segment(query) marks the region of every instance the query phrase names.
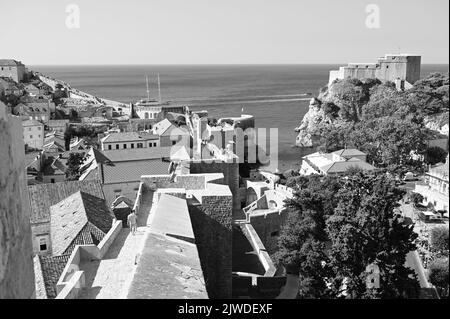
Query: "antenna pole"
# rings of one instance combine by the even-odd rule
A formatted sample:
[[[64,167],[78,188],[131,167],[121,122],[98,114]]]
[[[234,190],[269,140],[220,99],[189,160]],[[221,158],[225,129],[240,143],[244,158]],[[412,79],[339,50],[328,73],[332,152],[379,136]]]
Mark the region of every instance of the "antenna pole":
[[[150,99],[149,92],[148,77],[146,74],[146,81],[147,95],[147,101],[151,100]]]
[[[159,98],[159,102],[160,104],[162,100],[161,98],[161,94],[160,81],[159,72],[157,76],[158,82],[158,90]]]

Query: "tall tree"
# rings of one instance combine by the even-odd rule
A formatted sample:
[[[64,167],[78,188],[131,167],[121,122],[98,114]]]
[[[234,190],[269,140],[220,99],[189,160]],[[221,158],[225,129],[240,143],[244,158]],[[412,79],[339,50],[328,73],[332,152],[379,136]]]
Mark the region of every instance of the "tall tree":
[[[80,168],[84,161],[85,157],[83,153],[71,153],[69,156],[67,163],[67,167],[66,176],[67,180],[77,180],[79,179],[81,175]]]
[[[288,180],[288,184],[297,189],[294,198],[285,203],[292,212],[279,238],[279,250],[274,257],[283,264],[298,270],[300,281],[299,297],[304,298],[390,298],[417,297],[419,290],[418,282],[412,270],[404,266],[407,253],[415,249],[414,241],[417,236],[410,226],[406,225],[392,212],[405,192],[396,187],[395,181],[390,179],[384,174],[372,175],[354,170],[348,177],[322,177],[314,176],[306,183],[303,176]],[[369,287],[366,282],[368,274],[365,268],[370,265],[376,265],[380,271],[380,287]]]

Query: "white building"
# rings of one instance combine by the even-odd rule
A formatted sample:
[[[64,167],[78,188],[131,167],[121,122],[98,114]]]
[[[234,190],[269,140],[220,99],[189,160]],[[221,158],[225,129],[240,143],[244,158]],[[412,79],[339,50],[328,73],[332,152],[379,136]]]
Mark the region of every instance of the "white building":
[[[300,173],[302,175],[307,175],[316,174],[320,175],[337,174],[345,173],[349,168],[355,168],[367,171],[371,171],[376,169],[375,167],[366,162],[366,154],[356,149],[344,149],[329,153],[325,153],[317,152],[303,157]]]
[[[112,133],[108,135],[101,139],[101,151],[114,150],[126,150],[138,148],[153,148],[160,147],[160,140],[158,135],[150,134],[145,134],[134,132],[124,132],[120,133]]]
[[[182,114],[186,113],[185,112],[185,107],[180,105],[172,105],[167,102],[161,102],[156,100],[150,99],[142,100],[134,105],[134,110],[137,116],[142,119],[158,119],[159,114],[162,113],[163,117],[164,117],[170,112]]]
[[[44,139],[44,125],[40,122],[36,120],[26,120],[22,122],[23,130],[23,134],[24,144],[31,148],[41,150],[43,149]]]
[[[426,175],[426,185],[416,183],[415,192],[421,194],[424,198],[423,204],[428,205],[429,203],[433,204],[434,208],[437,210],[442,210],[446,211],[448,217],[449,207],[449,156],[447,156],[446,163],[430,168],[429,172]]]

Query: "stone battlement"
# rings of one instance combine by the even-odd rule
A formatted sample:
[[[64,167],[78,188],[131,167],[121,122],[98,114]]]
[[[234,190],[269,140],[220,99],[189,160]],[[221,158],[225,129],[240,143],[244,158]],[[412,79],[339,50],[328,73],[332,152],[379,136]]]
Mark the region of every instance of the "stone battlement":
[[[378,79],[384,82],[390,81],[395,82],[399,80],[407,83],[412,84],[420,78],[421,60],[421,56],[405,54],[386,54],[385,56],[378,59],[377,63],[350,63],[346,66],[339,67],[339,70],[334,70],[330,71],[329,84],[330,85],[336,80],[341,80],[346,78],[369,79]]]

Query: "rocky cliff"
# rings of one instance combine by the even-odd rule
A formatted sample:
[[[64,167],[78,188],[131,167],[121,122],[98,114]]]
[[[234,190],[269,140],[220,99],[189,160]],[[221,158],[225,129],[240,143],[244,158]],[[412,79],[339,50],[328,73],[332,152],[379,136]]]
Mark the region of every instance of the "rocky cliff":
[[[298,134],[296,140],[296,146],[301,147],[313,147],[318,146],[321,137],[321,133],[329,124],[339,125],[343,122],[339,115],[340,106],[345,103],[340,93],[343,82],[334,83],[328,87],[322,88],[317,98],[311,98],[308,111],[304,116],[298,127],[294,128]]]
[[[322,106],[322,102],[316,98],[312,98],[309,105],[309,110],[304,116],[299,126],[294,130],[299,133],[296,139],[296,146],[301,147],[312,147],[316,145],[318,141],[316,140],[319,138],[315,133],[320,125],[325,122],[326,123],[330,121],[326,117]]]
[[[378,79],[367,79],[363,80],[351,79],[339,80],[321,89],[317,98],[311,99],[308,111],[304,116],[299,126],[294,129],[298,134],[295,145],[299,147],[315,147],[321,145],[321,140],[325,133],[338,128],[351,125],[355,123],[364,123],[383,118],[409,119],[414,122],[420,119],[425,126],[432,131],[448,136],[449,111],[449,79],[448,74],[433,73],[427,77],[416,82],[411,89],[404,91],[398,91],[393,83],[388,82],[383,84]]]

